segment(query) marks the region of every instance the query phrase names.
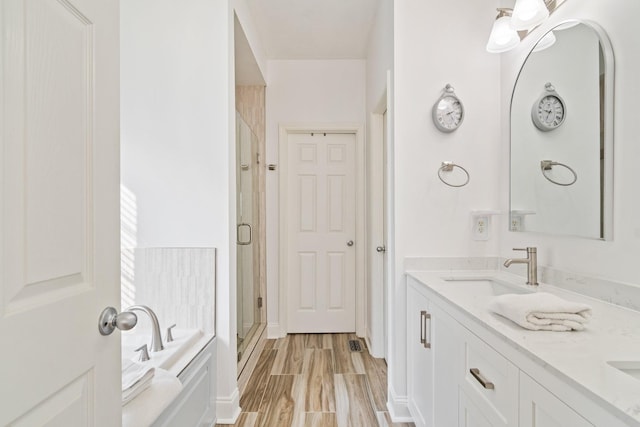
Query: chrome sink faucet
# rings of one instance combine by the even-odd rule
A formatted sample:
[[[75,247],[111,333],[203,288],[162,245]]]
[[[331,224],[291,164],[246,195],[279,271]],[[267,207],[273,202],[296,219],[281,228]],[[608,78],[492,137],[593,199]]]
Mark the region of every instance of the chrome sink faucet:
[[[537,247],[529,247],[525,248],[513,248],[514,251],[527,251],[527,258],[512,258],[508,259],[504,262],[504,266],[508,268],[512,264],[516,263],[520,263],[527,264],[527,280],[526,284],[533,286],[538,286],[537,275]]]
[[[126,309],[126,311],[140,311],[146,313],[149,317],[152,323],[152,328],[151,351],[154,352],[160,351],[164,349],[161,336],[160,327],[157,317],[153,310],[147,306],[143,305],[133,305]]]

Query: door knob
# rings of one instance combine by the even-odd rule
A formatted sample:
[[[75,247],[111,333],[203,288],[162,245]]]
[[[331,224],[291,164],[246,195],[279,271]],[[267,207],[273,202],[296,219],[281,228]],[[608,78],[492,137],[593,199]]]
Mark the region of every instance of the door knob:
[[[380,253],[382,253],[386,252],[386,247],[383,245],[384,246],[380,246],[376,247],[376,251]]]
[[[347,246],[351,247],[351,246],[355,245],[354,244],[353,240],[349,240],[347,243]]]
[[[137,322],[137,317],[133,312],[125,311],[118,314],[116,309],[112,307],[108,307],[104,309],[99,318],[99,322],[98,327],[101,335],[109,335],[117,328],[121,330],[129,330],[136,326]]]

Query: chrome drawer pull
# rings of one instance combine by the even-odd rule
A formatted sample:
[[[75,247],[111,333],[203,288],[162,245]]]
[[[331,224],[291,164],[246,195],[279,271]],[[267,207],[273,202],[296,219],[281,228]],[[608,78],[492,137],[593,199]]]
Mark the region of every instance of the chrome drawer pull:
[[[475,379],[486,389],[495,389],[495,387],[493,383],[486,380],[480,373],[480,372],[478,368],[472,368],[471,367],[470,372]]]
[[[427,331],[428,329],[426,323],[428,319],[430,323],[431,316],[430,314],[425,312],[424,319],[424,347],[428,349],[431,348],[431,343],[427,341]],[[431,334],[428,335],[431,336]]]
[[[421,311],[420,314],[420,343],[423,344],[425,343],[426,339],[425,340],[424,329],[424,316],[428,313],[425,311]]]

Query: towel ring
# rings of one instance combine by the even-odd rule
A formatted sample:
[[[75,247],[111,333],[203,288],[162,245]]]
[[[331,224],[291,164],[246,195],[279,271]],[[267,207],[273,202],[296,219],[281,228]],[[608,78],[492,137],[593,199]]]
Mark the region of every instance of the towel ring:
[[[540,163],[541,172],[546,179],[554,184],[561,186],[569,186],[574,184],[577,180],[577,174],[574,169],[567,165],[562,163],[557,162],[550,160],[542,160]],[[561,166],[569,170],[573,175],[573,180],[568,183],[563,183],[555,181],[548,176],[545,172],[551,170],[553,166]]]
[[[448,161],[443,161],[441,166],[438,170],[438,176],[441,181],[448,186],[453,187],[462,187],[468,184],[470,180],[470,175],[467,170],[463,167],[452,162]],[[451,172],[456,167],[460,169],[466,174],[466,181],[461,184],[451,184],[444,180],[441,174],[443,172]]]

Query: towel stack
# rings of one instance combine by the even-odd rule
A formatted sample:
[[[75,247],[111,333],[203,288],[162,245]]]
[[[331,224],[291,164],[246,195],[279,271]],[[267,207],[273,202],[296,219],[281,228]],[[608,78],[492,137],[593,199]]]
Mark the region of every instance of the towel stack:
[[[524,328],[532,330],[555,331],[579,331],[584,329],[591,316],[591,307],[585,304],[568,301],[551,294],[542,292],[521,295],[507,294],[495,297],[490,301],[488,309],[511,320]]]
[[[130,360],[124,359],[122,361],[122,405],[124,406],[132,400],[151,385],[152,380],[155,374],[155,368],[134,362]]]

